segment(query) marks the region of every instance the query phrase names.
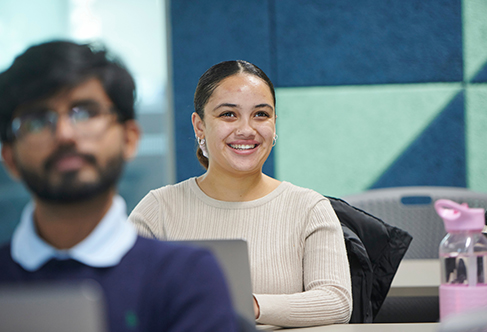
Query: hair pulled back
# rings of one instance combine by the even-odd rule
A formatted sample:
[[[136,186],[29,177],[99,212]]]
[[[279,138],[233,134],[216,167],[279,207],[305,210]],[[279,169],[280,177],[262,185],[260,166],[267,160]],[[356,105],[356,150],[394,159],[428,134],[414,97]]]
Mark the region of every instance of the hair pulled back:
[[[273,84],[266,74],[257,66],[244,60],[234,60],[230,61],[224,61],[217,64],[208,69],[200,78],[197,85],[194,96],[194,105],[195,111],[204,122],[204,108],[214,91],[225,78],[242,73],[253,75],[263,80],[268,86],[272,94],[274,105],[276,104],[275,90]],[[200,147],[198,146],[196,154],[199,162],[206,169],[208,169],[209,161],[204,155]]]

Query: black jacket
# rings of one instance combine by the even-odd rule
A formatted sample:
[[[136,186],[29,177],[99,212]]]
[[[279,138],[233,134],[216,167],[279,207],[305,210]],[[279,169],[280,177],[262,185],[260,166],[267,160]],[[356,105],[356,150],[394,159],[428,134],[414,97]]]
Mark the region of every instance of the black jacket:
[[[412,236],[405,231],[390,225],[375,217],[359,209],[352,206],[340,199],[328,197],[341,223],[344,234],[352,281],[353,312],[349,323],[372,323],[385,299],[397,269],[412,240]]]

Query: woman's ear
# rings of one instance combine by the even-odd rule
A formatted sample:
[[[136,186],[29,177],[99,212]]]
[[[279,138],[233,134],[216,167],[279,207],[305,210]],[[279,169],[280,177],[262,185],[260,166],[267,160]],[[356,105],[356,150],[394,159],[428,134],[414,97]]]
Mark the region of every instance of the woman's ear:
[[[138,124],[135,120],[127,120],[124,124],[124,132],[125,130],[124,137],[125,141],[124,148],[124,154],[125,160],[130,160],[134,158],[136,154],[139,140],[141,133],[140,128]]]
[[[204,133],[205,131],[205,126],[203,121],[199,115],[195,112],[193,112],[192,115],[192,121],[193,127],[195,134],[195,136],[199,138],[203,138],[205,137]]]

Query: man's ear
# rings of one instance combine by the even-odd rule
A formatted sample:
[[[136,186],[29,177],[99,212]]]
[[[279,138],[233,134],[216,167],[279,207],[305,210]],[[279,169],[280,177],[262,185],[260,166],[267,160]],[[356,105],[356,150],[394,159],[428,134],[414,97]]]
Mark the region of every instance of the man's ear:
[[[192,115],[192,121],[193,127],[195,134],[196,137],[200,138],[204,138],[204,132],[205,126],[203,121],[199,115],[195,112],[193,112]]]
[[[20,180],[20,174],[16,165],[12,143],[2,143],[1,152],[3,163],[10,174],[14,179],[19,180]]]
[[[125,141],[124,148],[124,154],[125,160],[130,160],[134,158],[137,152],[138,143],[140,138],[141,132],[140,128],[136,120],[127,120],[124,124],[124,129],[125,133],[124,137]]]

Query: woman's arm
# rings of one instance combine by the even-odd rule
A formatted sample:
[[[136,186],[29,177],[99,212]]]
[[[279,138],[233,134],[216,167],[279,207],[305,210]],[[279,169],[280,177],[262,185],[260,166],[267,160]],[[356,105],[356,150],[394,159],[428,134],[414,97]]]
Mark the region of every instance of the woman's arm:
[[[345,323],[349,321],[352,309],[351,284],[349,266],[341,226],[328,200],[324,199],[314,206],[309,212],[306,229],[303,235],[304,239],[304,251],[302,277],[304,292],[292,294],[254,294],[260,309],[260,314],[257,320],[259,323],[284,326],[306,326]]]

